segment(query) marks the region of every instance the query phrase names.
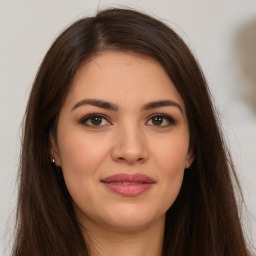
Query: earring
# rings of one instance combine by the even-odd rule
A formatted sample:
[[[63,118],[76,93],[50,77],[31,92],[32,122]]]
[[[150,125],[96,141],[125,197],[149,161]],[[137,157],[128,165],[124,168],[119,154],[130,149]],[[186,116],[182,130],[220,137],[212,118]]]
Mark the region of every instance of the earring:
[[[53,156],[51,162],[54,166],[55,164],[55,160]]]

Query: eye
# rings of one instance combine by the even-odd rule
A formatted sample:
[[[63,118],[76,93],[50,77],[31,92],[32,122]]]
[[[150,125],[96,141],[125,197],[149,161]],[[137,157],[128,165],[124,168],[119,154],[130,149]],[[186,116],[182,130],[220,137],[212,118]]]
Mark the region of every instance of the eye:
[[[171,116],[164,114],[155,114],[151,116],[150,117],[149,119],[146,123],[146,125],[155,126],[163,127],[167,127],[171,125],[175,125],[176,123],[176,122]]]
[[[109,125],[111,124],[105,116],[101,114],[97,114],[93,113],[95,114],[90,114],[84,117],[80,120],[80,123],[84,124],[89,127],[94,128],[99,128],[103,126]]]

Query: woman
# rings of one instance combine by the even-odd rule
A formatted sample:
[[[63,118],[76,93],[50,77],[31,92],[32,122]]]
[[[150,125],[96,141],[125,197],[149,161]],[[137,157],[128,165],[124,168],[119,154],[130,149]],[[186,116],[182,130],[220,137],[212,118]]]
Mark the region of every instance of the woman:
[[[228,255],[233,256],[249,255],[241,227],[231,179],[236,177],[230,157],[225,147],[211,101],[206,82],[195,59],[186,45],[176,33],[158,20],[135,11],[120,9],[109,9],[98,13],[95,17],[82,19],[73,24],[60,35],[45,56],[34,83],[26,111],[21,163],[17,232],[13,255],[93,255]]]

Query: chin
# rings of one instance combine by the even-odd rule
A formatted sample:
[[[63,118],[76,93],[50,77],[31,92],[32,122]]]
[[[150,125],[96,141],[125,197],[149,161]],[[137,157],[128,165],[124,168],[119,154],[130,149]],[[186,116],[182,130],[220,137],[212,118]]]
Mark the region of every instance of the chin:
[[[162,220],[164,223],[165,217],[165,212],[161,213],[152,209],[152,207],[147,209],[146,207],[132,207],[128,205],[127,206],[123,206],[118,209],[113,209],[109,212],[105,211],[105,215],[103,219],[104,224],[117,230],[132,230],[130,231],[146,228]]]

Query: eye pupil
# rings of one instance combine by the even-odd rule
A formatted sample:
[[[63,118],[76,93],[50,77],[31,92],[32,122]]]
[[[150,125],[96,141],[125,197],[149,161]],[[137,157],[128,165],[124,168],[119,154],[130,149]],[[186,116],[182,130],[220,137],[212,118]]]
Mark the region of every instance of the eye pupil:
[[[154,118],[153,116],[152,123],[155,125],[161,125],[163,122],[163,117],[159,116],[155,116]]]
[[[91,117],[91,121],[92,125],[100,125],[102,122],[102,117],[98,117],[96,116],[92,118]]]

